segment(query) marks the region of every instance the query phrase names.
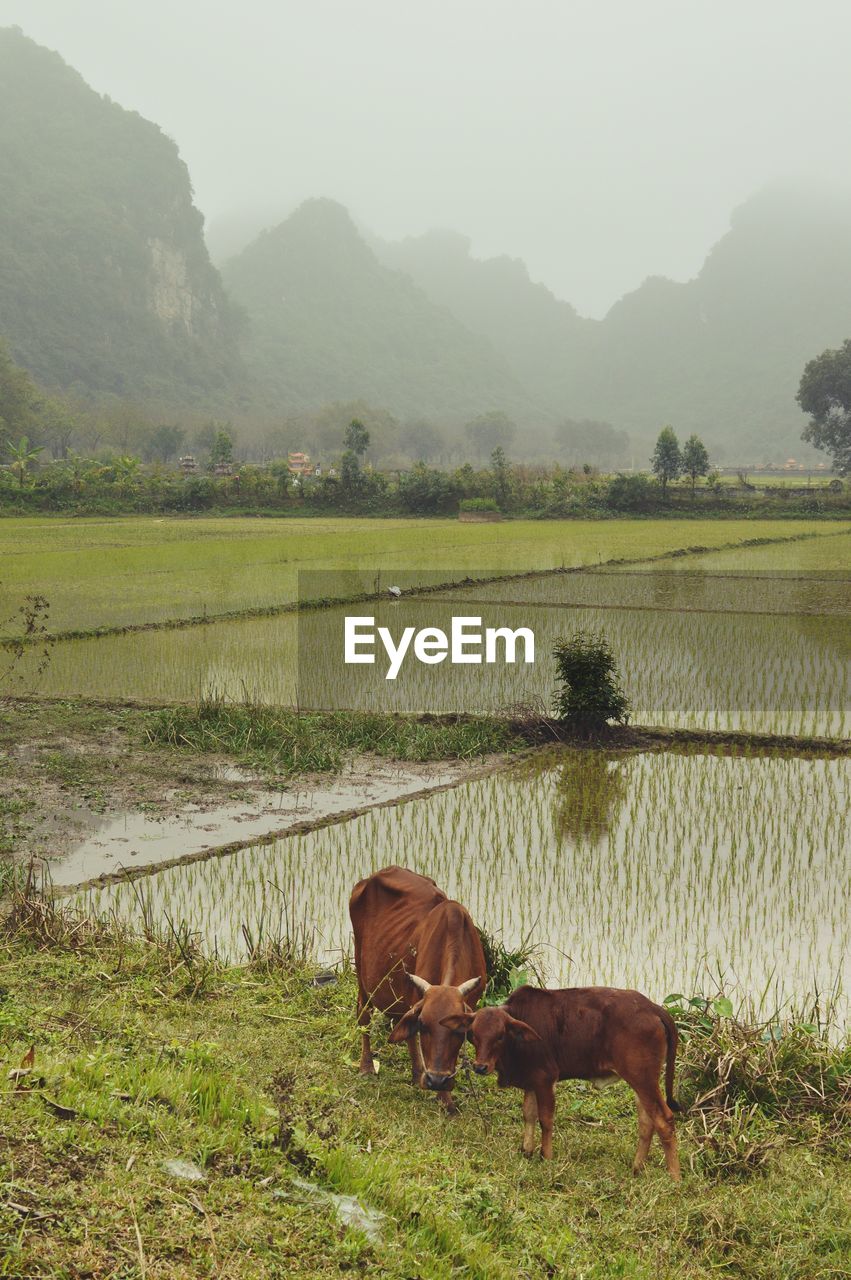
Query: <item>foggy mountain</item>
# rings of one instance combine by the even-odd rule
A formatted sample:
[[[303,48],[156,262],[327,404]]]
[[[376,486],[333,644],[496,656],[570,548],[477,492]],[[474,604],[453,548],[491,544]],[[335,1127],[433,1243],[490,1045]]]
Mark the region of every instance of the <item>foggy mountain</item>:
[[[406,275],[381,264],[343,207],[329,199],[305,201],[284,223],[262,234],[223,268],[224,283],[250,320],[244,351],[259,399],[298,410],[337,400],[365,400],[403,416],[422,415],[459,423],[485,409],[499,409],[540,419],[533,392],[513,379],[486,337],[474,334],[444,307],[434,303]]]
[[[851,331],[851,198],[836,191],[777,184],[754,196],[733,213],[730,230],[710,252],[697,278],[684,284],[654,276],[614,305],[602,321],[580,318],[570,305],[557,299],[542,285],[531,282],[523,262],[505,258],[478,260],[471,256],[468,239],[452,232],[436,232],[392,244],[376,243],[381,260],[407,272],[434,301],[447,306],[470,327],[485,334],[501,353],[511,373],[537,393],[555,417],[604,419],[642,439],[656,434],[661,424],[671,422],[682,436],[696,430],[717,448],[777,456],[777,445],[800,456],[801,416],[793,397],[805,362],[827,346],[838,346]]]
[[[578,370],[595,338],[597,322],[579,317],[572,306],[556,298],[544,285],[531,282],[525,263],[505,256],[481,261],[471,256],[469,238],[452,231],[431,231],[424,235],[394,243],[374,241],[375,252],[385,264],[407,273],[435,302],[451,310],[470,330],[483,334],[499,352],[506,366],[520,383],[534,391],[552,416],[572,416]]]
[[[554,457],[553,428],[565,419],[608,422],[632,435],[639,462],[663,423],[702,435],[719,460],[745,461],[805,454],[795,392],[805,361],[851,336],[851,197],[825,188],[776,184],[743,203],[695,278],[683,284],[654,276],[616,303],[602,320],[586,319],[531,278],[523,262],[506,257],[475,259],[465,236],[446,230],[387,244],[358,229],[345,208],[331,200],[311,199],[224,264],[221,278],[208,256],[188,173],[175,144],[154,124],[97,94],[57,55],[10,28],[0,33],[0,328],[14,356],[43,386],[127,397],[166,408],[216,408],[267,421],[339,401],[361,400],[402,417],[426,416],[449,428],[488,410],[504,410],[518,423],[517,456]]]
[[[153,124],[94,92],[62,59],[13,28],[0,30],[0,329],[15,356],[43,385],[119,395],[177,406],[217,402],[229,397],[242,378],[234,315],[203,242],[203,218],[193,204],[189,175],[175,144]]]
[[[653,277],[614,306],[600,324],[598,341],[574,384],[578,403],[634,432],[654,432],[661,421],[671,421],[683,435],[695,431],[735,451],[778,456],[772,442],[782,442],[785,450],[800,456],[801,415],[794,398],[805,362],[825,348],[839,346],[851,331],[851,197],[839,192],[777,184],[755,195],[732,214],[730,230],[711,251],[697,277],[684,285]]]

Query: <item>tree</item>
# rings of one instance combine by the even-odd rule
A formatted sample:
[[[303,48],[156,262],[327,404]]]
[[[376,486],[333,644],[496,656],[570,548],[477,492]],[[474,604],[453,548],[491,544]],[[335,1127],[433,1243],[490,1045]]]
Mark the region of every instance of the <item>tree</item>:
[[[628,457],[629,438],[626,432],[617,429],[607,422],[586,419],[580,420],[567,419],[554,429],[554,442],[570,464],[589,462],[607,468],[624,464]]]
[[[696,434],[692,434],[686,442],[683,448],[681,461],[683,473],[691,477],[692,487],[692,496],[694,496],[696,481],[698,477],[706,475],[709,470],[709,457],[706,447]]]
[[[660,433],[651,460],[651,466],[661,485],[664,498],[668,481],[676,478],[682,470],[682,459],[679,444],[675,433],[672,427],[666,425]]]
[[[490,411],[479,416],[465,425],[464,431],[475,454],[480,457],[491,455],[496,448],[508,449],[516,433],[516,426],[503,411]]]
[[[428,462],[435,458],[443,451],[445,444],[443,435],[435,425],[426,419],[417,419],[405,423],[399,432],[399,447],[411,460]]]
[[[802,438],[832,456],[832,467],[842,477],[851,471],[851,339],[847,339],[839,349],[825,351],[805,365],[796,398],[802,410],[810,415],[810,421],[802,433]]]
[[[609,722],[626,723],[631,707],[619,684],[614,655],[604,636],[581,630],[568,637],[558,640],[553,649],[559,683],[554,695],[554,709],[556,717],[567,726],[587,735],[604,730]]]
[[[38,394],[35,386],[27,371],[14,363],[4,342],[0,339],[0,426],[10,431],[23,433],[31,430],[35,424],[36,411],[38,406]]]
[[[370,444],[370,433],[359,419],[353,419],[346,429],[343,442],[344,450],[341,460],[341,486],[348,498],[354,496],[362,486],[361,461]]]
[[[229,466],[233,460],[233,440],[229,432],[220,428],[216,433],[210,448],[209,461],[210,468],[213,469],[218,466]]]
[[[344,450],[353,452],[360,460],[369,448],[370,440],[370,432],[359,419],[352,419],[345,431],[343,442]]]
[[[491,454],[491,464],[494,480],[494,495],[500,509],[505,510],[509,503],[511,495],[511,469],[507,461],[505,451],[500,447],[496,447]]]
[[[54,459],[62,459],[66,458],[79,425],[77,415],[70,405],[57,398],[49,398],[42,403],[39,413],[39,421],[42,437],[47,441]]]
[[[43,452],[43,446],[31,446],[28,436],[22,436],[17,444],[7,441],[7,447],[12,460],[12,468],[17,471],[20,486],[23,488],[25,473],[30,464],[38,460],[39,455]]]
[[[386,410],[375,408],[362,400],[339,403],[324,406],[312,419],[312,425],[305,423],[303,435],[300,431],[292,434],[292,438],[312,440],[324,455],[333,454],[339,447],[340,437],[354,419],[362,424],[369,433],[369,453],[373,460],[391,456],[397,447],[398,425],[395,418]],[[298,447],[303,448],[305,444],[299,443]]]
[[[151,454],[162,462],[168,462],[175,457],[183,446],[185,435],[184,429],[176,425],[162,424],[154,429],[149,438],[149,446]]]

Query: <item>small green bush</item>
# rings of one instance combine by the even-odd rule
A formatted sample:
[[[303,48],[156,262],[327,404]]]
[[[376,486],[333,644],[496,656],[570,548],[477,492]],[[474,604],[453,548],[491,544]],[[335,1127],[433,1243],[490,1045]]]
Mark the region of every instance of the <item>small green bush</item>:
[[[627,723],[630,711],[630,705],[618,682],[615,659],[611,649],[604,636],[584,631],[578,631],[571,636],[557,641],[552,652],[557,664],[558,686],[554,695],[554,711],[557,719],[569,727],[587,735],[603,730],[609,722]]]
[[[463,498],[459,503],[459,510],[467,512],[499,512],[499,507],[496,501],[491,498],[481,497]]]

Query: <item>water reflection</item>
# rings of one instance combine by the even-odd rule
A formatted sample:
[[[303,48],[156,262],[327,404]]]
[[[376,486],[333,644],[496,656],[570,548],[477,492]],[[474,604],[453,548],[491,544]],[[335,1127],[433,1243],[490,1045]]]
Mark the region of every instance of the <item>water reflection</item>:
[[[799,1000],[814,990],[851,989],[849,826],[849,767],[846,760],[729,757],[720,755],[638,754],[622,762],[566,750],[544,753],[534,769],[528,763],[392,810],[374,811],[338,826],[175,869],[89,895],[84,900],[94,911],[113,911],[137,923],[142,909],[153,919],[183,919],[222,955],[236,959],[244,953],[243,923],[253,935],[282,927],[282,902],[287,904],[287,919],[305,923],[323,956],[332,959],[351,948],[346,900],[356,879],[394,861],[433,876],[446,890],[466,903],[478,921],[513,945],[528,935],[540,942],[551,981],[640,987],[658,999],[671,991],[708,990],[719,980],[766,1004]]]

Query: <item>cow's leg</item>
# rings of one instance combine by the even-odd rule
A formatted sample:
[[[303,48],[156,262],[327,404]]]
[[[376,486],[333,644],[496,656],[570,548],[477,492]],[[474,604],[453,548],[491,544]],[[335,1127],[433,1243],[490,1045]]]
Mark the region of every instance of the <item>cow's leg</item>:
[[[534,1091],[529,1090],[524,1093],[523,1106],[523,1112],[524,1130],[522,1146],[522,1153],[529,1158],[534,1154],[536,1142],[536,1127],[538,1120],[538,1108],[537,1099]]]
[[[639,1137],[638,1145],[632,1166],[633,1174],[637,1175],[643,1169],[655,1129],[653,1116],[646,1108],[640,1097],[636,1095],[637,1105]]]
[[[535,1090],[538,1115],[541,1131],[541,1155],[543,1159],[552,1159],[552,1142],[553,1124],[555,1109],[555,1093],[553,1081],[548,1081]]]
[[[370,1036],[368,1028],[371,1017],[371,1009],[363,991],[359,989],[357,1004],[357,1024],[368,1029],[362,1031],[361,1044],[361,1054],[359,1068],[360,1073],[364,1075],[375,1075],[375,1069],[373,1061]]]
[[[411,1081],[414,1087],[425,1088],[424,1081],[425,1066],[420,1043],[418,1035],[411,1035],[407,1041],[411,1062]]]

